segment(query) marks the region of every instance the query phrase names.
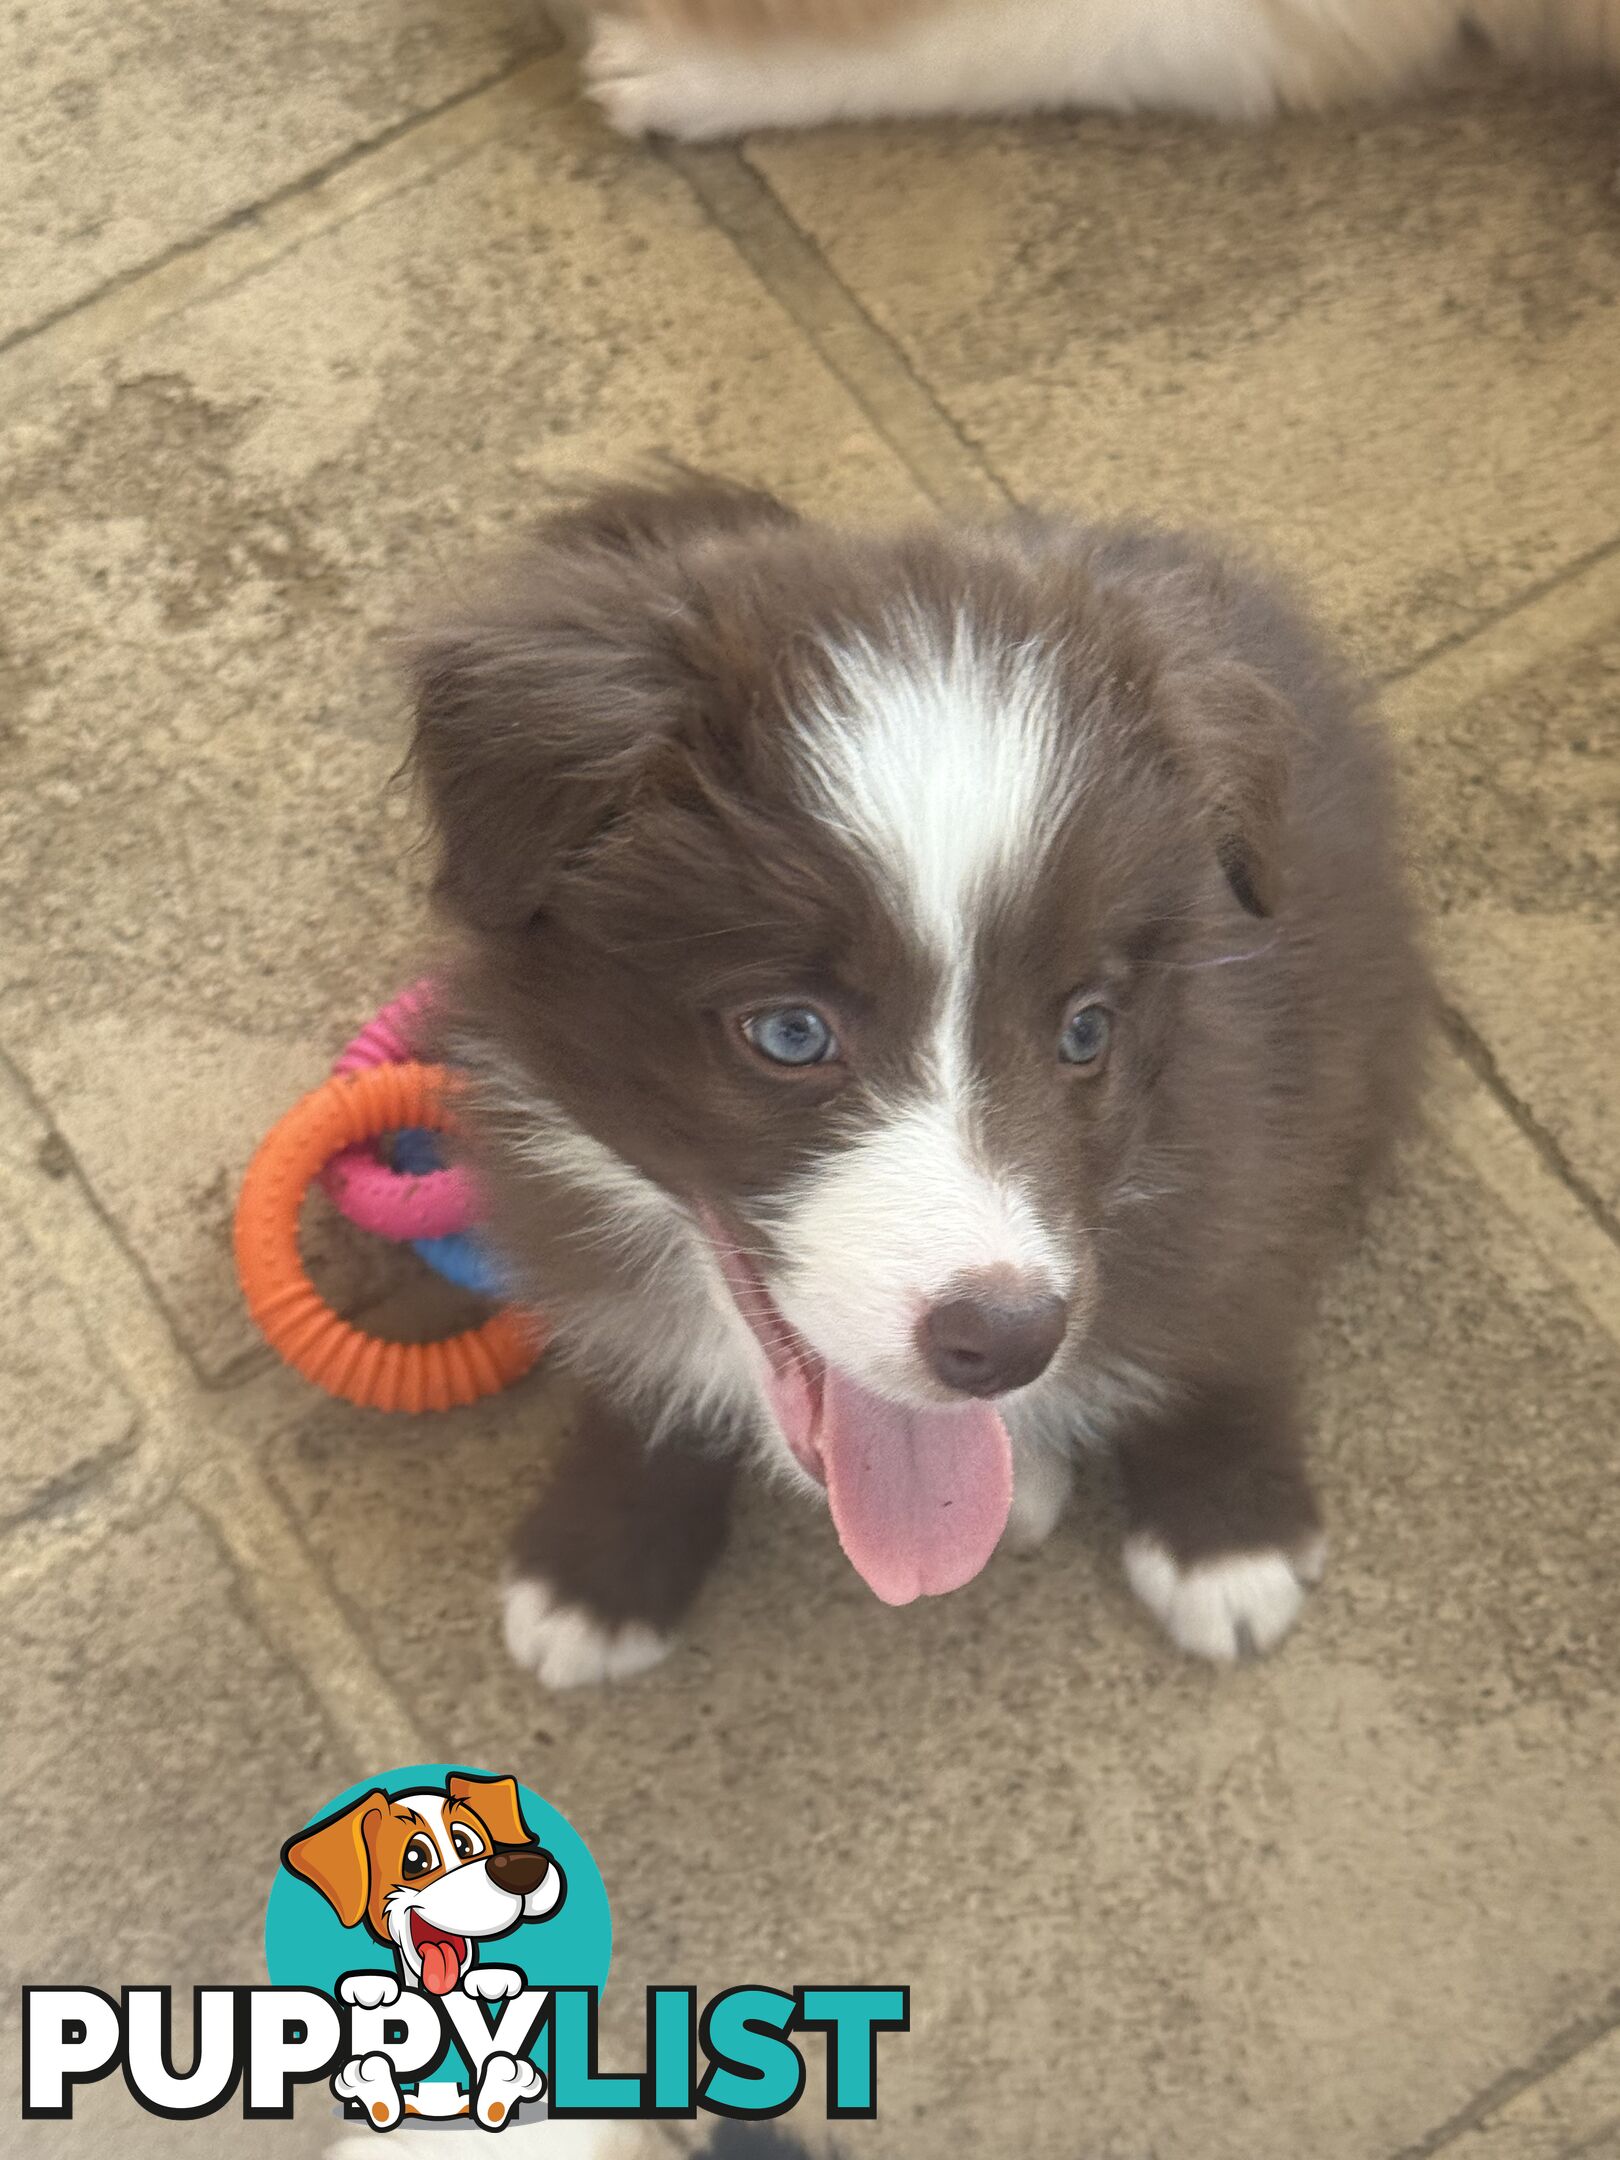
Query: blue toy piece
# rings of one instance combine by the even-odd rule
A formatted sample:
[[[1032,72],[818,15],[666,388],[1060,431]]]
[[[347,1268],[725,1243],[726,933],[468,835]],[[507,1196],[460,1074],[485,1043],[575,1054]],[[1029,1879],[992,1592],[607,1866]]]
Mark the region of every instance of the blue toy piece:
[[[510,1295],[507,1277],[482,1240],[468,1231],[433,1238],[409,1240],[411,1249],[439,1275],[460,1288],[494,1300],[504,1300]],[[391,1167],[402,1174],[421,1175],[444,1167],[437,1136],[423,1128],[409,1128],[394,1134],[390,1150]]]

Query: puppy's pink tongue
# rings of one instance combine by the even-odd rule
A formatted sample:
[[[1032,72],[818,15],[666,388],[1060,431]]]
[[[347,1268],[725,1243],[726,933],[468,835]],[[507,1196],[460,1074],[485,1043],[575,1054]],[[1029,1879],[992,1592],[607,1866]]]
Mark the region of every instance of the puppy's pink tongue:
[[[895,1606],[958,1589],[985,1567],[1005,1527],[1013,1493],[1009,1436],[999,1415],[987,1403],[935,1411],[893,1405],[863,1388],[833,1367],[826,1368],[816,1444],[825,1472],[831,1513],[846,1556],[880,1599]]]
[[[460,1956],[450,1941],[432,1938],[421,1944],[422,1976],[426,1991],[438,1997],[454,1990],[460,1970]]]

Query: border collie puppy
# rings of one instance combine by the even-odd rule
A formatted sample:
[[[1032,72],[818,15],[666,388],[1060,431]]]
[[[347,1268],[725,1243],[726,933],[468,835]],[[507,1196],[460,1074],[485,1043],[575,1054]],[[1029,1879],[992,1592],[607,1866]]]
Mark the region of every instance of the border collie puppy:
[[[1383,747],[1341,671],[1272,588],[1194,540],[1036,515],[867,537],[803,522],[766,495],[686,477],[602,494],[556,514],[497,586],[417,646],[418,756],[442,847],[440,893],[463,934],[451,971],[448,1045],[471,1074],[464,1121],[497,1241],[583,1379],[583,1406],[522,1543],[505,1613],[512,1652],[553,1687],[638,1671],[658,1659],[721,1544],[734,1465],[750,1452],[828,1506],[848,1560],[892,1604],[967,1583],[1001,1544],[1032,1548],[1059,1518],[1080,1446],[1116,1453],[1128,1515],[1128,1578],[1183,1649],[1221,1660],[1277,1643],[1323,1564],[1319,1515],[1299,1452],[1297,1345],[1323,1258],[1407,1104],[1422,979],[1396,865]]]
[[[586,76],[591,92],[621,131],[703,139],[759,128],[887,117],[1024,112],[1049,108],[1172,109],[1223,119],[1252,119],[1405,89],[1437,79],[1473,36],[1515,62],[1596,68],[1620,66],[1620,0],[597,0]]]

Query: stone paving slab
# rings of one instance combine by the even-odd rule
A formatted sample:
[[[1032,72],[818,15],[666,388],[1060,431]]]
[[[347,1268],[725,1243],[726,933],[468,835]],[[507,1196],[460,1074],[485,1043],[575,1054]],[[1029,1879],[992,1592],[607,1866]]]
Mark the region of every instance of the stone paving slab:
[[[0,1728],[6,1736],[0,1780],[5,1816],[23,1828],[0,1880],[0,1939],[8,2022],[16,2015],[19,1983],[174,1984],[187,2002],[191,1985],[261,1980],[264,1906],[281,1841],[314,1803],[359,1773],[320,1715],[301,1677],[278,1660],[242,1607],[232,1572],[205,1524],[181,1505],[119,1524],[71,1568],[39,1568],[0,1587]],[[0,2095],[8,2154],[169,2154],[177,2150],[175,2127],[141,2118],[116,2080],[87,2101],[83,2123],[16,2126],[17,2044],[7,2033]],[[227,2115],[199,2149],[309,2151],[308,2138],[249,2133]]]
[[[206,1376],[227,1374],[256,1347],[225,1268],[229,1200],[254,1142],[276,1112],[320,1077],[335,1047],[431,950],[412,801],[395,785],[405,721],[386,640],[401,611],[539,512],[549,483],[658,449],[769,477],[801,502],[854,514],[915,511],[920,492],[669,171],[572,112],[552,110],[311,239],[220,296],[168,319],[30,408],[0,448],[3,646],[16,730],[0,818],[0,893],[8,928],[0,969],[0,1033],[58,1108],[65,1133]]]
[[[7,1443],[0,1465],[0,1535],[72,1505],[75,1498],[134,1449],[139,1411],[105,1365],[92,1333],[60,1280],[17,1227],[0,1216],[0,1399],[6,1403]]]
[[[0,343],[49,318],[365,143],[471,89],[556,38],[530,0],[464,0],[449,9],[427,0],[350,0],[340,9],[312,0],[283,0],[278,6],[233,7],[219,0],[18,0],[0,15],[0,140],[6,144],[7,180],[0,201]]]
[[[0,1890],[0,1933],[10,1962],[22,1954],[32,1981],[230,1982],[261,1971],[264,1902],[287,1821],[358,1773],[320,1716],[299,1675],[282,1666],[241,1608],[228,1566],[204,1524],[182,1507],[120,1525],[68,1575],[42,1570],[3,1592],[8,1658],[1,1673],[9,1810],[27,1809],[30,1790],[52,1798]],[[48,1885],[70,1879],[77,1859],[110,1855],[109,1810],[116,1812],[116,1841],[134,1867],[107,1866],[93,1900],[53,1898]]]
[[[1401,755],[1410,815],[1410,851],[1446,996],[1487,1051],[1502,1084],[1541,1129],[1612,1232],[1620,1222],[1620,1150],[1615,1047],[1620,1041],[1620,558],[1614,556],[1393,689],[1385,702]]]
[[[1615,1976],[1612,1910],[1594,1891],[1620,1836],[1612,1435],[1620,1426],[1620,1356],[1438,1138],[1428,1137],[1329,1303],[1318,1357],[1318,1447],[1337,1545],[1326,1591],[1280,1658],[1221,1678],[1171,1655],[1121,1587],[1106,1493],[1036,1561],[1001,1564],[964,1594],[893,1615],[865,1596],[819,1517],[759,1493],[685,1648],[645,1681],[604,1693],[544,1698],[505,1666],[488,1589],[511,1518],[535,1488],[565,1389],[543,1377],[501,1402],[379,1448],[352,1417],[266,1382],[261,1459],[390,1677],[447,1752],[515,1766],[570,1811],[599,1854],[616,1905],[620,2020],[644,1981],[840,1971],[913,1984],[916,2030],[893,2054],[885,2149],[920,2160],[960,2134],[963,2149],[1073,2160],[1077,2118],[1090,2156],[1197,2150],[1201,2160],[1356,2160],[1412,2145],[1591,2008]]]
[[[42,1230],[83,1208],[71,1153],[42,1111],[20,1086],[0,1051],[0,1586],[41,1566],[70,1566],[77,1552],[97,1540],[111,1520],[153,1507],[173,1484],[147,1445],[148,1404],[117,1363],[103,1328],[104,1307]]]
[[[1614,538],[1620,517],[1620,374],[1614,366],[1620,215],[1613,189],[1616,104],[1603,89],[1499,85],[1442,99],[1239,131],[1140,116],[757,137],[746,155],[996,474],[1019,496],[1208,523],[1244,534],[1306,580],[1370,665],[1389,669],[1472,626]]]

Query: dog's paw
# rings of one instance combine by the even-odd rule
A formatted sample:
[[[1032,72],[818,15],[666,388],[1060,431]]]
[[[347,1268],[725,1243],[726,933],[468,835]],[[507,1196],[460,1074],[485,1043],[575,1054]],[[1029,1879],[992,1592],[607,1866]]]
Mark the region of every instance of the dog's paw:
[[[560,1690],[632,1677],[651,1669],[668,1654],[674,1638],[640,1622],[606,1623],[581,1606],[560,1601],[543,1581],[531,1576],[512,1580],[504,1593],[504,1630],[508,1651],[516,1663],[550,1689]]]
[[[528,1983],[522,1970],[507,1967],[472,1965],[461,1982],[463,1992],[481,2001],[494,2002],[503,2001],[520,1994]]]
[[[585,89],[617,132],[633,138],[655,133],[693,142],[735,135],[756,122],[745,86],[752,72],[746,56],[735,56],[717,39],[691,39],[619,15],[600,19],[584,62]]]
[[[487,2128],[499,2128],[517,2107],[526,2101],[538,2098],[544,2091],[545,2077],[532,2061],[496,2051],[487,2058],[479,2078],[472,2111],[478,2123]]]
[[[376,2130],[391,2129],[400,2121],[404,2106],[389,2057],[378,2051],[342,2065],[331,2080],[331,2091],[338,2100],[356,2105]]]
[[[389,2006],[398,2001],[401,1991],[399,1979],[394,1975],[380,1972],[356,1972],[343,1975],[338,1984],[338,1993],[341,2000],[350,2006],[370,2010]]]
[[[1154,1536],[1139,1533],[1126,1540],[1124,1565],[1130,1585],[1183,1651],[1221,1663],[1269,1651],[1287,1634],[1302,1610],[1309,1587],[1320,1578],[1325,1561],[1325,1542],[1318,1536],[1292,1554],[1276,1549],[1230,1554],[1182,1567]]]

